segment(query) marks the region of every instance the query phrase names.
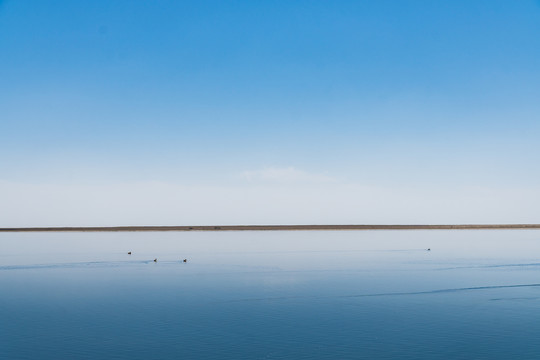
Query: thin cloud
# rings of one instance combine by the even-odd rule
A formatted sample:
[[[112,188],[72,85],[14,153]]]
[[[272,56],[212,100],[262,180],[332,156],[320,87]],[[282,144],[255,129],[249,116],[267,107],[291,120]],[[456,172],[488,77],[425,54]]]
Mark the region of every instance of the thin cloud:
[[[336,178],[324,174],[312,173],[297,169],[291,166],[289,167],[280,168],[274,167],[268,167],[256,170],[248,170],[241,173],[241,178],[249,182],[255,183],[258,182],[270,183],[289,184],[299,184],[303,183],[312,184],[337,182]]]

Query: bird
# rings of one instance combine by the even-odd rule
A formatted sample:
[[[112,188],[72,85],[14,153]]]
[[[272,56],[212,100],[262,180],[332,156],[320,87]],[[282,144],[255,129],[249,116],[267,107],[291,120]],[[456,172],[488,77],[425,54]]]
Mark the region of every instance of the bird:
[[[129,250],[127,254],[130,255],[133,253],[130,251]]]
[[[427,251],[431,251],[430,247],[429,249],[428,247]]]
[[[187,263],[187,259],[183,259],[183,262],[186,263]]]
[[[157,258],[156,258],[152,261],[157,262]]]

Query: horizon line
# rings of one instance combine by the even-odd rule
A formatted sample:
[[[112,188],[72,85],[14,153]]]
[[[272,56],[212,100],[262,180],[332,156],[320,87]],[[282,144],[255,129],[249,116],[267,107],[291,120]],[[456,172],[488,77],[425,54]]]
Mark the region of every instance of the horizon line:
[[[540,224],[467,224],[425,225],[404,224],[382,225],[365,224],[347,225],[333,225],[327,224],[325,225],[211,225],[189,226],[104,226],[52,227],[8,227],[0,228],[0,232],[124,232],[147,231],[302,231],[325,230],[479,230],[502,229],[540,229]]]

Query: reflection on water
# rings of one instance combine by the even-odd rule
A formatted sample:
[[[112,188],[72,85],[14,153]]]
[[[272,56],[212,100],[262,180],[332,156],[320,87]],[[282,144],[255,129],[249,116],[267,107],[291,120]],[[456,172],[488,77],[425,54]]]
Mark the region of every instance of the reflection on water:
[[[540,359],[540,346],[536,340],[540,334],[540,231],[477,231],[390,231],[254,232],[90,233],[54,233],[0,234],[0,358],[13,359],[221,359],[225,358],[282,359],[449,359]]]

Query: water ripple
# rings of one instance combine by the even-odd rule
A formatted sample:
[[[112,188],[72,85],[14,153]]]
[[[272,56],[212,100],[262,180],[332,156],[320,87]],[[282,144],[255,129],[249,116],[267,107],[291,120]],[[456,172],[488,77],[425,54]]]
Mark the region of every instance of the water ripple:
[[[130,260],[132,261],[95,261],[83,262],[61,263],[41,264],[19,265],[10,265],[0,266],[0,271],[21,270],[44,269],[60,269],[69,268],[92,267],[115,267],[127,265],[145,264],[149,264],[153,262],[153,260],[146,260],[136,261]]]
[[[501,285],[484,286],[453,288],[430,290],[411,292],[391,292],[383,293],[361,294],[326,296],[292,296],[272,297],[258,298],[240,299],[228,301],[229,302],[240,302],[263,301],[273,301],[297,299],[315,298],[319,299],[340,298],[351,298],[374,297],[405,296],[423,295],[447,293],[453,293],[484,290],[486,290],[520,288],[527,288],[540,287],[540,283],[533,283],[531,284],[523,284]]]
[[[473,269],[494,268],[500,268],[521,267],[529,267],[540,266],[540,263],[518,263],[514,264],[501,264],[485,265],[463,266],[440,268],[434,269],[437,270],[447,270],[468,269]]]

